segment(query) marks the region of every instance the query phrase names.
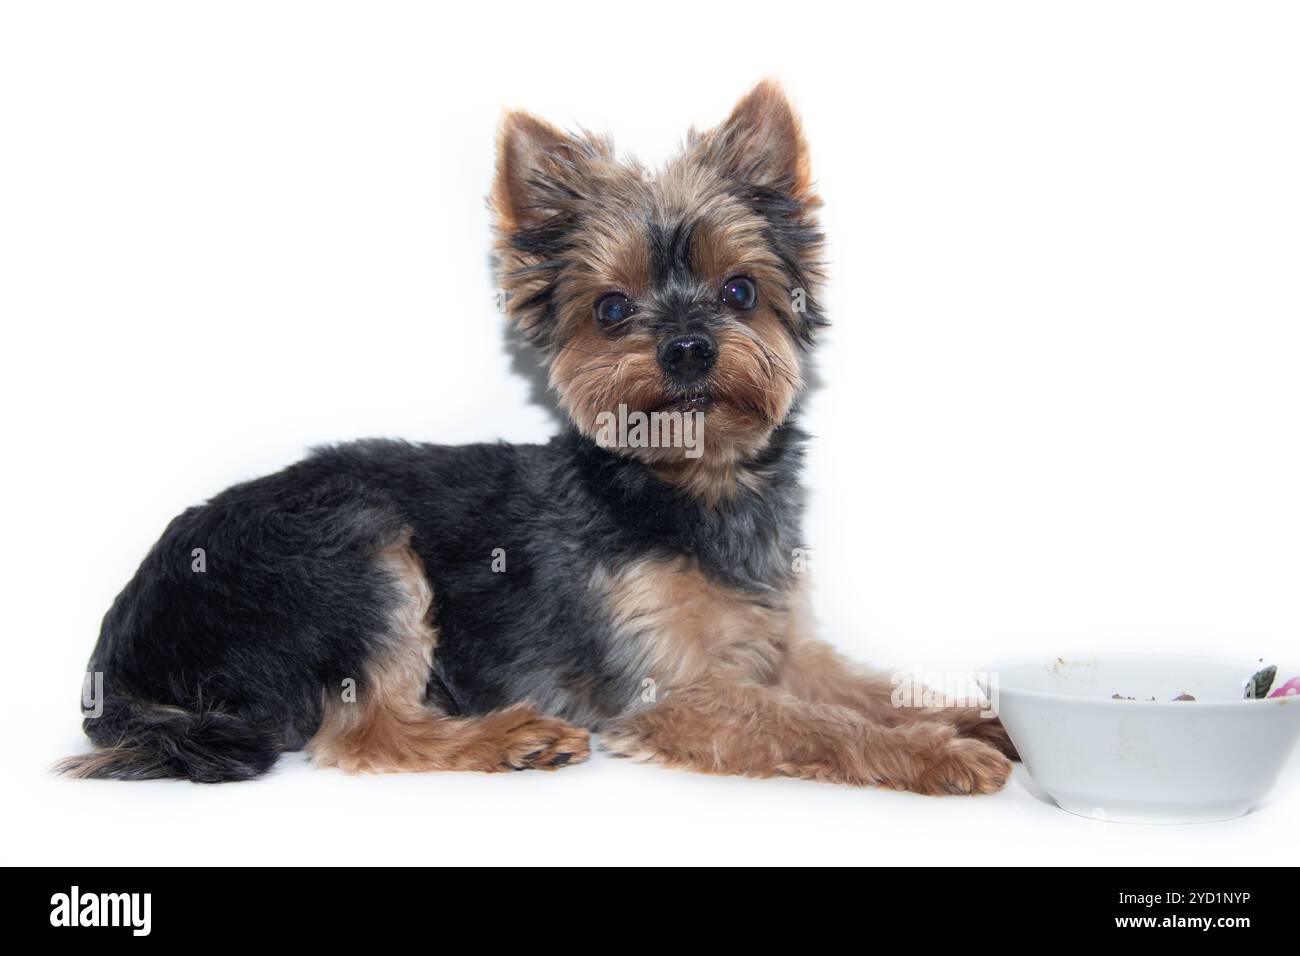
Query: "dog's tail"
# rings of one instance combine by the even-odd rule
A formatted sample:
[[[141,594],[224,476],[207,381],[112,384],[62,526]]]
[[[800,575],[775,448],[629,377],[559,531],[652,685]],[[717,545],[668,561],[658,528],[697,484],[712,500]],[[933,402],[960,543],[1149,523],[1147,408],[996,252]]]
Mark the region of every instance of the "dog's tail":
[[[211,709],[193,712],[179,707],[111,696],[103,702],[103,714],[85,721],[85,730],[99,749],[63,759],[53,767],[56,772],[79,778],[109,778],[134,780],[172,778],[211,783],[252,779],[266,773],[274,764],[281,750],[276,736],[239,717]]]

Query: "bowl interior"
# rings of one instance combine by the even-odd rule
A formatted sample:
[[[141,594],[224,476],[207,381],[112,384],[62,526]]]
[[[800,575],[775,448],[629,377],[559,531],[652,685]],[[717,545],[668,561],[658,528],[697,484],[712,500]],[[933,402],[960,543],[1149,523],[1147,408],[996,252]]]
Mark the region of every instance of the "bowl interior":
[[[1025,691],[1091,699],[1112,699],[1115,695],[1141,702],[1171,702],[1181,695],[1189,695],[1199,702],[1212,701],[1221,702],[1242,701],[1245,681],[1268,663],[1255,660],[1160,654],[1115,654],[1053,657],[1019,660],[991,666],[987,672],[996,677],[1000,691]],[[1278,687],[1295,674],[1280,666],[1273,687]]]

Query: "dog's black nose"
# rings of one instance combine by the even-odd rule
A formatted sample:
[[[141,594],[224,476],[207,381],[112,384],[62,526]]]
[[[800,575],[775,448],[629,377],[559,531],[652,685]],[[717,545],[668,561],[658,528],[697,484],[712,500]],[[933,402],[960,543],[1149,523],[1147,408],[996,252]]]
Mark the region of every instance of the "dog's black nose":
[[[659,347],[658,359],[663,370],[679,384],[692,384],[703,378],[713,366],[717,355],[717,346],[713,338],[706,333],[701,332],[673,337]]]

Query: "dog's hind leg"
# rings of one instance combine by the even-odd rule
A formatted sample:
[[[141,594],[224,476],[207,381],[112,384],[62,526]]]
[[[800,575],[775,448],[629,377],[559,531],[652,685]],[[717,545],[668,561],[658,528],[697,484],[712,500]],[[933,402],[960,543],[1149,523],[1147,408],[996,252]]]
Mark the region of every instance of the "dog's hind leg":
[[[406,537],[381,551],[379,562],[390,573],[397,596],[387,637],[379,649],[371,654],[350,695],[345,689],[328,691],[321,723],[306,749],[320,766],[337,766],[349,772],[381,772],[449,770],[501,771],[527,769],[553,769],[586,759],[589,754],[588,732],[541,713],[525,702],[478,717],[447,717],[427,705],[424,698],[437,642],[437,630],[432,619],[432,591],[423,567]]]

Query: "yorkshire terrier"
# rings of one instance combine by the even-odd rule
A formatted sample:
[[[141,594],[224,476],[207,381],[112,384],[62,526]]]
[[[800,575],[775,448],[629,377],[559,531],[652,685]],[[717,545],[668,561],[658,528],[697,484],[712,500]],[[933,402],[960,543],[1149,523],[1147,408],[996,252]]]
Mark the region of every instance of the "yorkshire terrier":
[[[539,354],[569,425],[546,444],[443,446],[374,439],[326,448],[274,475],[235,486],[174,519],[106,615],[89,670],[103,679],[102,698],[83,726],[98,749],[62,762],[64,772],[83,777],[243,780],[267,773],[282,752],[304,750],[320,765],[360,771],[556,769],[588,758],[590,732],[613,754],[711,773],[793,777],[936,794],[992,792],[1007,781],[1015,751],[999,723],[972,707],[896,708],[890,676],[851,664],[813,635],[804,574],[799,571],[803,434],[796,411],[822,315],[819,209],[799,121],[778,85],[765,81],[742,99],[724,124],[690,135],[677,157],[657,172],[618,159],[607,138],[566,134],[521,111],[503,118],[493,195],[499,282],[512,326]]]

